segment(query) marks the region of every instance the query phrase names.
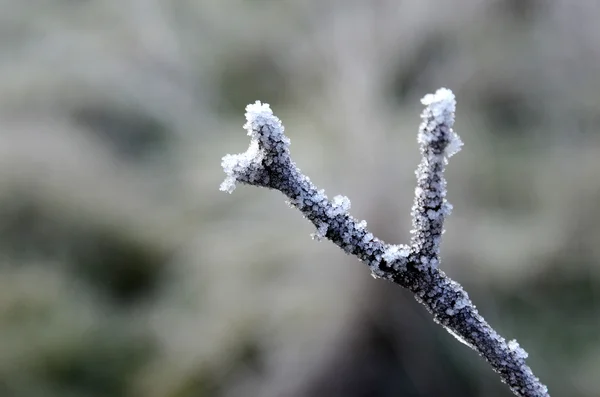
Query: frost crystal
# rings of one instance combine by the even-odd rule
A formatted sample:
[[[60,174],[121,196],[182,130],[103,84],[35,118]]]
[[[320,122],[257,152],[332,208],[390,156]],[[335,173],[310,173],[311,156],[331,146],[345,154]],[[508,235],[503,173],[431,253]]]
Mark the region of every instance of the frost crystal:
[[[311,236],[314,240],[321,241],[326,235],[328,229],[328,225],[324,222],[319,225],[319,226],[316,233],[311,234]]]
[[[447,123],[450,119],[452,124],[454,121],[454,115],[456,107],[456,101],[453,92],[446,88],[440,88],[433,94],[427,94],[421,99],[421,103],[429,108],[435,120],[439,124]]]
[[[247,152],[233,155],[229,154],[223,157],[221,165],[227,176],[220,186],[220,190],[232,193],[237,181],[260,186],[270,186],[270,176],[265,172],[264,165],[270,166],[283,163],[288,157],[289,138],[284,135],[284,128],[281,122],[273,113],[269,105],[258,101],[247,106],[245,115],[247,121],[243,126],[251,137],[251,142]]]
[[[419,135],[419,143],[425,145],[440,139],[444,140],[444,152],[445,156],[450,157],[458,152],[461,148],[463,144],[460,138],[452,129],[454,122],[454,117],[456,106],[456,102],[455,97],[451,90],[444,88],[440,88],[433,94],[428,94],[420,100],[426,107],[422,115],[423,121],[420,128]]]
[[[455,311],[458,311],[469,305],[470,303],[469,299],[465,296],[465,297],[457,299],[453,307]]]
[[[391,263],[397,260],[402,259],[406,259],[410,253],[410,247],[406,245],[400,244],[402,245],[391,245],[386,248],[382,256],[382,257],[386,262]]]
[[[289,138],[284,135],[284,128],[279,118],[274,116],[269,104],[257,101],[253,104],[246,105],[246,111],[245,116],[247,121],[243,126],[247,131],[248,135],[254,138],[260,138],[261,142],[265,145],[265,149],[269,150],[273,148],[271,142],[281,141],[286,147],[289,146],[290,142]]]
[[[520,359],[525,359],[528,357],[528,353],[523,349],[522,349],[517,341],[513,339],[508,342],[508,346],[510,350],[516,353],[517,357],[522,358]]]
[[[336,195],[332,200],[332,208],[328,212],[329,217],[335,217],[335,216],[344,214],[348,212],[351,206],[351,203],[348,197],[339,195]]]

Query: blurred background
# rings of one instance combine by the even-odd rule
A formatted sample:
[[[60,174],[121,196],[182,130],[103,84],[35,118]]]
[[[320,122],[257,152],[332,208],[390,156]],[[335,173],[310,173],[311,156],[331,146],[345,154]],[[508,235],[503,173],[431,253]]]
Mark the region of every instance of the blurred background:
[[[352,200],[352,215],[367,220],[372,233],[391,243],[408,242],[418,149],[416,140],[422,96],[444,85],[458,96],[456,129],[466,146],[448,165],[449,199],[454,206],[442,247],[442,269],[466,288],[484,316],[506,339],[516,338],[530,354],[529,363],[554,396],[600,396],[600,24],[600,3],[593,0],[378,0],[374,1],[308,0],[94,0],[0,0],[0,397],[233,397],[512,396],[485,362],[436,324],[409,292],[370,276],[367,267],[329,243],[311,241],[312,225],[287,206],[279,192],[242,186],[231,195],[220,192],[222,155],[246,151],[249,140],[242,128],[245,105],[258,100],[269,103],[285,124],[295,162],[327,195],[345,194]]]

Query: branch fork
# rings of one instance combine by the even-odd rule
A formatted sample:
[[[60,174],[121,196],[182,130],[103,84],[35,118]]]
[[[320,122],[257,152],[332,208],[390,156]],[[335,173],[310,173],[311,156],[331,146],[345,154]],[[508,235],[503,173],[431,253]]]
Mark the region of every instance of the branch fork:
[[[246,107],[246,122],[244,126],[252,140],[247,152],[223,157],[222,166],[227,176],[219,190],[232,193],[236,186],[235,182],[278,190],[288,198],[288,203],[302,212],[317,228],[312,238],[319,240],[326,238],[367,265],[374,277],[388,280],[410,290],[418,301],[432,314],[435,322],[441,325],[460,341],[478,352],[500,376],[502,381],[507,384],[515,395],[526,397],[549,397],[548,390],[533,373],[525,361],[527,354],[514,339],[508,342],[485,321],[460,285],[445,275],[440,269],[440,246],[445,218],[450,214],[452,207],[446,199],[447,190],[444,170],[449,158],[460,150],[462,142],[453,129],[456,102],[454,95],[449,89],[441,88],[434,93],[426,95],[422,100],[424,107],[418,134],[421,161],[416,171],[417,183],[412,211],[412,226],[410,245],[385,243],[368,231],[366,221],[356,219],[349,214],[351,203],[347,197],[338,195],[330,199],[305,176],[291,159],[289,150],[290,140],[284,133],[284,127],[268,105],[258,101]]]

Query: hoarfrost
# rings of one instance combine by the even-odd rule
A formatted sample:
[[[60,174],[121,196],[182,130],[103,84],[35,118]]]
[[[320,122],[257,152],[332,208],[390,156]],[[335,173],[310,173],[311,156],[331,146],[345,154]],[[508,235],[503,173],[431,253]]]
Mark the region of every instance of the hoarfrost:
[[[348,197],[340,195],[337,195],[332,198],[332,208],[328,210],[327,214],[329,217],[333,217],[347,213],[351,207],[351,203]]]
[[[525,359],[528,357],[528,353],[522,348],[520,346],[518,342],[514,339],[508,342],[508,346],[511,351],[515,352],[518,358]]]
[[[325,237],[328,230],[328,226],[325,222],[321,223],[317,229],[316,233],[312,233],[311,236],[314,240],[319,241],[320,241]]]
[[[401,243],[400,245],[391,245],[386,248],[382,256],[382,257],[386,262],[391,263],[401,259],[405,259],[409,256],[410,252],[410,247]]]

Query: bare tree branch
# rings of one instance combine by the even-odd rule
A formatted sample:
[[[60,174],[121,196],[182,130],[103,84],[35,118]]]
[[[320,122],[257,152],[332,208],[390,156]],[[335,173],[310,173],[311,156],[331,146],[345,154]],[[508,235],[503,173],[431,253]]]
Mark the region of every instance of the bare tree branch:
[[[246,122],[244,126],[251,138],[250,147],[245,153],[223,157],[222,165],[227,176],[220,189],[232,193],[237,182],[278,190],[288,197],[290,205],[300,210],[318,229],[312,236],[319,240],[325,237],[366,264],[374,277],[386,279],[412,291],[417,301],[423,304],[433,316],[435,322],[441,325],[460,341],[478,352],[492,367],[517,396],[536,397],[549,397],[548,391],[526,364],[527,354],[514,339],[508,342],[489,326],[479,313],[461,286],[446,276],[439,268],[439,252],[445,217],[451,212],[451,206],[446,199],[446,183],[443,173],[448,158],[461,149],[462,143],[453,130],[456,100],[450,90],[442,88],[435,93],[426,95],[421,101],[425,106],[418,135],[422,159],[416,172],[417,180],[414,204],[412,208],[413,227],[410,245],[391,245],[377,238],[367,230],[365,221],[358,221],[349,214],[350,200],[343,196],[335,196],[331,200],[305,176],[290,158],[289,150],[290,140],[284,133],[284,127],[267,104],[256,103],[246,106]]]

